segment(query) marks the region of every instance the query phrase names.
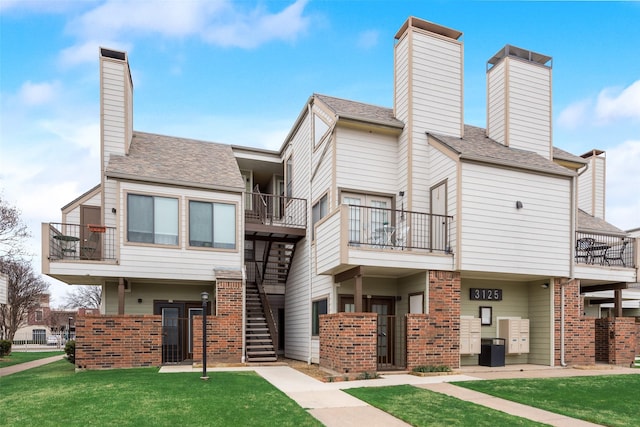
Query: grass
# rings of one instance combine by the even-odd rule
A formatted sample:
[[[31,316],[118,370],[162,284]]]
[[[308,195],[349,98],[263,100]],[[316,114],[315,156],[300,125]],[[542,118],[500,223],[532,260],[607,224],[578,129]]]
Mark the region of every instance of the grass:
[[[64,354],[64,352],[60,350],[61,351],[34,352],[19,352],[13,351],[10,355],[6,356],[0,358],[0,368],[1,368],[35,360],[41,359]]]
[[[241,425],[264,426],[320,426],[320,423],[292,400],[253,372],[211,372],[209,381],[199,380],[200,373],[159,374],[157,368],[75,372],[73,365],[64,360],[2,378],[2,404],[0,408],[0,419],[5,426],[37,425],[41,427],[58,425],[79,426],[93,425],[106,426],[186,426],[197,425],[218,426]]]
[[[414,426],[488,426],[492,427],[505,426],[539,426],[544,425],[529,420],[509,415],[505,413],[454,398],[446,395],[407,385],[386,387],[371,387],[348,389],[344,391]]]
[[[640,409],[638,398],[640,394],[640,375],[612,375],[606,376],[539,379],[523,379],[457,382],[456,385],[568,416],[608,426],[637,426]]]

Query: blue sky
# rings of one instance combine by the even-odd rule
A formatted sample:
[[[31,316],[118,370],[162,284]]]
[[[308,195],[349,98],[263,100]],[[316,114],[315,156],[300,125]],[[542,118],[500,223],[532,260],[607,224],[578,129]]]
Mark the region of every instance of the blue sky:
[[[34,254],[40,251],[40,222],[60,221],[60,208],[99,182],[99,97],[98,46],[128,50],[134,83],[134,128],[138,130],[225,143],[278,149],[310,94],[316,92],[392,108],[394,35],[408,16],[416,16],[463,32],[465,57],[464,95],[466,123],[486,127],[486,61],[507,43],[553,57],[553,97],[554,145],[579,155],[596,147],[607,152],[607,220],[623,229],[640,227],[640,2],[378,1],[197,1],[91,1],[65,0],[55,1],[1,0],[0,9],[0,189],[11,204],[18,206],[34,235],[31,244]],[[66,289],[57,285],[52,288],[55,304]],[[38,255],[33,262],[39,271]]]

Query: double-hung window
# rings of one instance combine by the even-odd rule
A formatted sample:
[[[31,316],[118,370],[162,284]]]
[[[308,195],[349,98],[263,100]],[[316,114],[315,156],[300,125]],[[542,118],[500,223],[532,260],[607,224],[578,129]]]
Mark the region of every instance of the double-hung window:
[[[127,241],[134,242],[168,245],[178,245],[178,199],[176,198],[129,194],[127,196]]]
[[[199,201],[189,201],[189,242],[190,246],[201,247],[209,247],[227,249],[236,249],[236,205],[234,204],[203,202]]]

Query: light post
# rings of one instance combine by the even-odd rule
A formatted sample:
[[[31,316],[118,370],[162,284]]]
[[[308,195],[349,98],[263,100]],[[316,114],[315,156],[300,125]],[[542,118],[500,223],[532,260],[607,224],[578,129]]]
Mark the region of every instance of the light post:
[[[207,306],[209,295],[206,291],[201,293],[203,316],[203,320],[202,324],[203,332],[203,370],[201,378],[203,380],[208,380],[209,378],[207,375]]]
[[[73,317],[69,316],[68,319],[68,324],[67,337],[67,341],[71,340],[71,323],[73,319]]]

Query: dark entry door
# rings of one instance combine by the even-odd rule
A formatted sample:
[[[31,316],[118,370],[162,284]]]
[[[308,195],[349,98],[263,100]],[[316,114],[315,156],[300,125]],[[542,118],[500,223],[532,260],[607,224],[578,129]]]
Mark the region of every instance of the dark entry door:
[[[86,206],[82,205],[80,211],[80,220],[81,224],[80,231],[80,240],[81,238],[80,253],[81,259],[85,259],[102,260],[102,237],[103,233],[90,230],[87,224],[102,225],[101,212],[101,208],[94,206]]]
[[[156,301],[154,305],[154,314],[162,316],[162,363],[179,363],[193,359],[193,348],[194,342],[199,341],[193,335],[193,325],[194,319],[202,315],[202,306],[200,302],[190,301],[173,302],[163,301]]]
[[[395,302],[395,297],[373,297],[369,298],[363,297],[363,301],[362,305],[365,312],[374,312],[378,314],[377,331],[377,356],[378,364],[390,367],[395,359],[395,318],[394,314]],[[354,312],[354,297],[342,295],[339,300],[340,311],[347,312]]]

